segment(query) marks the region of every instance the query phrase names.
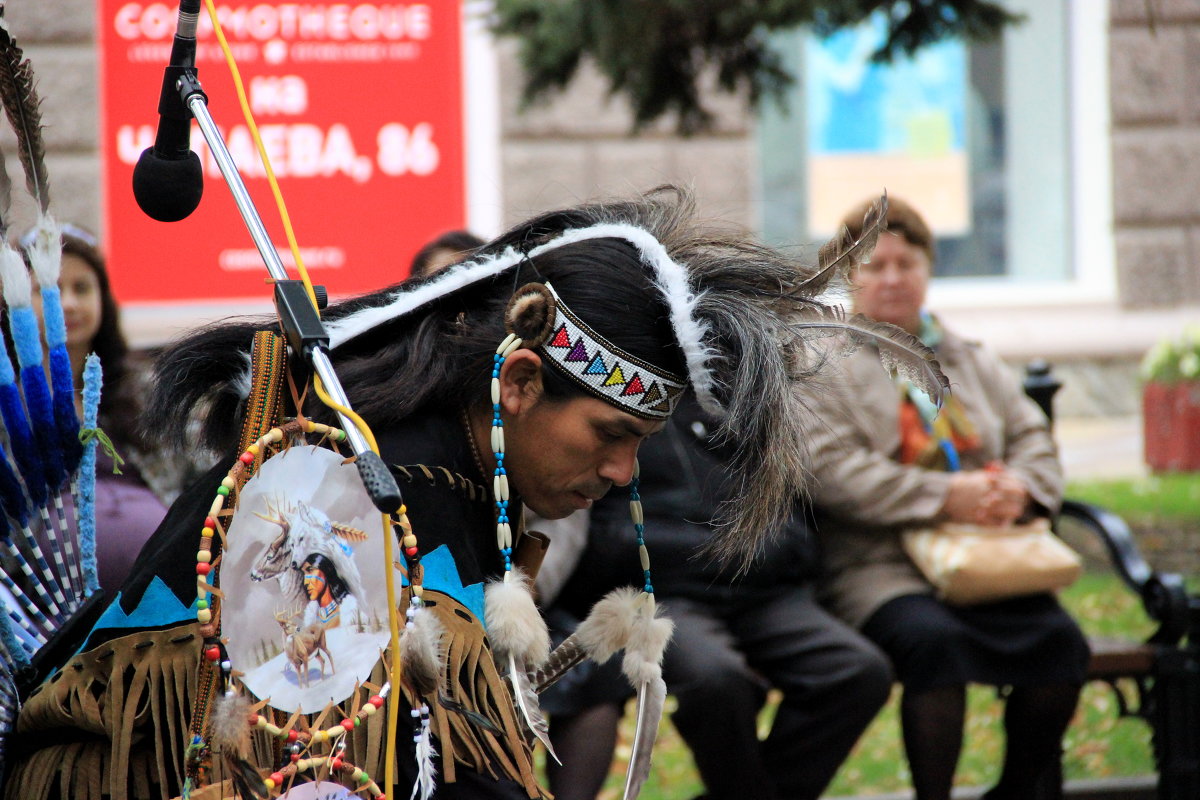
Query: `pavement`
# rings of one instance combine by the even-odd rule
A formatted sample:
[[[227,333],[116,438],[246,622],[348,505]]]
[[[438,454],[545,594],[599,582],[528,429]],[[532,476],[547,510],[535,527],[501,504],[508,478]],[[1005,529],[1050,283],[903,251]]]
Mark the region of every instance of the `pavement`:
[[[1143,459],[1142,421],[1140,416],[1096,417],[1062,418],[1055,420],[1054,432],[1058,443],[1065,474],[1068,480],[1096,480],[1141,477],[1150,473]]]

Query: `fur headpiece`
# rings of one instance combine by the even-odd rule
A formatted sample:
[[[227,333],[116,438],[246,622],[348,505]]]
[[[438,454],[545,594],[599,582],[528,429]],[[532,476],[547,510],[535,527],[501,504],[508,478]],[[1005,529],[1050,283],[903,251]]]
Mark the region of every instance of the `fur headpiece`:
[[[355,408],[370,420],[399,420],[429,403],[446,402],[487,383],[482,376],[470,376],[471,384],[456,383],[482,354],[488,361],[504,330],[498,317],[490,339],[475,340],[478,315],[462,325],[460,309],[477,307],[483,297],[502,297],[501,315],[523,280],[540,280],[539,256],[573,245],[616,241],[633,248],[668,320],[685,368],[687,381],[706,410],[721,421],[717,436],[732,446],[728,468],[740,499],[726,506],[716,551],[720,556],[751,558],[759,543],[783,523],[800,493],[806,472],[800,420],[807,413],[796,381],[819,378],[824,351],[844,348],[845,339],[830,334],[844,331],[853,344],[865,340],[885,343],[890,360],[917,384],[936,394],[945,383],[929,352],[890,329],[838,313],[817,299],[832,278],[870,255],[868,232],[877,235],[879,222],[866,226],[858,244],[839,238],[822,252],[817,269],[806,267],[787,254],[755,242],[745,231],[698,222],[691,194],[677,187],[661,187],[629,201],[587,204],[546,214],[525,222],[477,251],[477,256],[429,279],[412,281],[330,308],[325,317],[336,366]],[[158,379],[161,389],[147,413],[153,418],[184,423],[195,404],[218,392],[208,419],[235,418],[235,375],[229,375],[230,352],[248,348],[252,331],[265,323],[220,326],[181,343],[160,362]],[[573,272],[602,286],[615,278],[588,262],[585,254]],[[568,296],[574,311],[585,319],[589,313]],[[475,298],[466,303],[456,300],[464,292]]]

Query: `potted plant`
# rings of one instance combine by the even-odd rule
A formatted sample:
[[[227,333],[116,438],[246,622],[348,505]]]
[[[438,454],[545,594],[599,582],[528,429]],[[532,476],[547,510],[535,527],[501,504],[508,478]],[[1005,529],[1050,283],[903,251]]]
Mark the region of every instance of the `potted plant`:
[[[1200,327],[1188,327],[1180,338],[1158,342],[1147,354],[1142,361],[1144,450],[1146,463],[1154,472],[1175,471],[1200,471]]]

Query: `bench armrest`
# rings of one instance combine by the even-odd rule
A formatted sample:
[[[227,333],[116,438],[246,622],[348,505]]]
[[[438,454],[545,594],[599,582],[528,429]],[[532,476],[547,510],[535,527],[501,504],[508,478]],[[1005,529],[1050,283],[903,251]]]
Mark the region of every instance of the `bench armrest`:
[[[1107,510],[1087,503],[1068,499],[1063,501],[1060,516],[1076,520],[1102,539],[1116,572],[1141,599],[1147,615],[1159,623],[1159,627],[1149,641],[1162,644],[1178,644],[1188,631],[1190,618],[1189,599],[1180,576],[1173,573],[1161,573],[1151,568],[1137,547],[1130,528],[1119,516]]]

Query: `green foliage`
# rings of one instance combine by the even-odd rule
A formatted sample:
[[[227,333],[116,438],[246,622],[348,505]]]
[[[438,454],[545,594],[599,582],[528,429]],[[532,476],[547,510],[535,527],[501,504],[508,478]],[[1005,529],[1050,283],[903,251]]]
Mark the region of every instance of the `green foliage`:
[[[766,96],[779,98],[795,77],[784,67],[781,55],[770,47],[768,33],[810,23],[822,35],[863,21],[878,11],[886,14],[888,36],[874,57],[885,61],[946,38],[990,39],[996,37],[1004,25],[1020,20],[997,3],[984,0],[763,0],[753,3],[718,0],[496,0],[494,26],[496,33],[518,37],[525,75],[524,98],[526,104],[568,85],[583,58],[590,57],[608,80],[611,94],[625,94],[631,103],[638,128],[674,111],[680,133],[693,133],[711,124],[712,114],[700,101],[700,75],[710,66],[722,91],[744,94],[753,108]]]
[[[1144,357],[1141,364],[1140,375],[1145,382],[1171,382],[1200,380],[1200,326],[1189,326],[1178,339],[1159,341]]]
[[[1200,521],[1200,473],[1166,473],[1159,475],[1119,480],[1076,482],[1068,486],[1067,497],[1101,506],[1124,518],[1132,524],[1143,524],[1169,520]]]

